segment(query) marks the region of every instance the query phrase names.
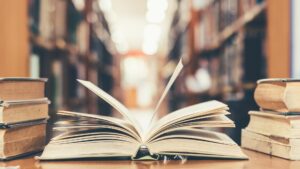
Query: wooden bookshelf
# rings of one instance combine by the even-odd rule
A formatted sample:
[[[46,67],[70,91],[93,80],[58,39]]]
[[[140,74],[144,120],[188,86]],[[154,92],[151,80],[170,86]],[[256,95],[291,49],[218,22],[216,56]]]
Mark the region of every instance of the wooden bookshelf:
[[[200,50],[200,54],[205,53],[219,49],[223,45],[225,41],[240,30],[244,28],[244,26],[260,15],[262,12],[266,11],[267,15],[267,54],[267,58],[268,68],[267,66],[268,77],[273,78],[279,78],[290,77],[290,48],[291,44],[290,31],[290,1],[278,1],[266,0],[266,1],[256,5],[251,9],[234,22],[228,26],[216,36],[216,39],[212,43],[208,44],[202,49]]]
[[[224,42],[234,34],[238,32],[239,30],[243,29],[245,25],[254,19],[262,13],[266,8],[266,2],[262,2],[261,4],[258,4],[241,16],[235,21],[220,32],[219,33],[215,40],[210,44],[208,44],[202,49],[200,50],[203,52],[212,51],[217,49],[221,47]]]
[[[183,72],[184,75],[175,82],[173,90],[170,91],[169,104],[169,108],[173,110],[182,106],[209,100],[213,99],[222,100],[230,106],[232,114],[231,118],[236,122],[237,129],[244,128],[249,119],[248,111],[258,109],[253,97],[257,79],[266,78],[290,77],[290,51],[291,45],[290,24],[290,1],[257,0],[229,1],[225,0],[221,1],[214,0],[205,7],[198,10],[198,14],[194,14],[195,9],[191,8],[191,17],[187,27],[180,31],[176,25],[170,40],[182,41],[179,43],[173,42],[170,50],[168,64],[171,65],[180,57],[188,55],[190,59],[186,64],[187,69]],[[208,90],[195,90],[187,85],[187,77],[197,78],[197,70],[206,71],[209,75],[212,84]],[[164,78],[168,80],[170,74],[168,69],[163,69],[162,73]],[[240,138],[239,131],[233,131],[235,135],[231,135],[238,143]],[[206,66],[200,65],[202,61],[207,62]],[[177,50],[189,48],[189,51]],[[175,31],[178,36],[173,36]],[[198,81],[204,80],[200,77]],[[180,19],[174,18],[175,21]],[[194,86],[198,85],[194,82]]]
[[[0,65],[0,77],[18,76],[25,77],[29,75],[29,58],[28,25],[28,1],[0,1],[0,18],[1,22],[0,31],[0,60],[1,58]]]
[[[31,4],[32,11],[38,10],[42,5],[45,9],[39,12],[31,12],[30,16],[33,21],[31,26],[30,41],[32,48],[32,52],[39,57],[41,63],[40,68],[41,76],[45,77],[49,77],[49,85],[46,91],[51,91],[49,95],[54,95],[52,99],[53,101],[54,109],[62,107],[69,110],[82,111],[92,113],[103,113],[110,114],[110,110],[106,109],[107,105],[95,95],[78,83],[76,79],[88,80],[97,85],[107,92],[113,95],[118,94],[118,99],[121,92],[115,92],[115,88],[120,87],[120,72],[119,68],[120,63],[119,56],[110,35],[110,31],[104,14],[100,9],[94,0],[86,0],[85,5],[83,9],[77,9],[73,1],[65,1],[67,7],[61,11],[57,6],[59,0],[47,1],[50,5],[41,4],[45,1],[41,1],[39,5],[37,2]],[[65,34],[61,35],[56,35],[56,30],[66,29]],[[54,62],[59,62],[59,74],[53,67]],[[54,16],[65,16],[64,21],[60,24],[56,24],[60,19]],[[46,28],[54,24],[54,29],[50,31],[41,28]],[[91,15],[98,17],[93,22],[89,19]],[[63,93],[59,97],[57,93]]]

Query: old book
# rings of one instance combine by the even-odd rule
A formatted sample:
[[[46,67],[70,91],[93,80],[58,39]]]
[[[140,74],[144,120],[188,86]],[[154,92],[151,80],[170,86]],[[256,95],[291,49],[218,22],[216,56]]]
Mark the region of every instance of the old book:
[[[0,78],[0,101],[24,100],[37,99],[44,98],[45,96],[44,92],[45,88],[45,83],[48,79],[43,79],[23,78]]]
[[[17,123],[29,121],[32,121],[40,119],[44,119],[48,118],[48,104],[50,103],[48,99],[46,98],[42,98],[40,99],[25,100],[15,101],[4,101],[0,102],[0,125],[4,125]]]
[[[108,94],[90,82],[79,80],[80,83],[107,102],[124,116],[124,120],[112,117],[65,111],[61,111],[58,113],[70,118],[70,119],[58,123],[57,129],[65,132],[53,138],[45,148],[39,159],[44,160],[58,160],[67,159],[90,158],[124,157],[141,160],[148,159],[158,159],[165,155],[179,155],[197,157],[224,158],[237,159],[247,159],[247,157],[241,150],[239,146],[224,134],[213,131],[206,130],[206,128],[225,127],[234,127],[234,122],[225,116],[229,114],[227,105],[217,101],[210,101],[189,106],[178,110],[167,115],[156,122],[152,121],[148,130],[143,131],[130,112],[125,106]],[[156,106],[154,112],[153,119],[155,119],[159,106],[172,84],[175,80],[183,66],[181,61],[180,61]]]
[[[295,139],[291,138],[276,137],[272,136],[264,135],[254,132],[247,130],[242,130],[242,138],[241,143],[242,147],[253,150],[280,157],[291,160],[300,160],[300,140],[299,138]]]
[[[279,113],[276,114],[275,112],[270,113],[269,111],[251,111],[249,112],[250,118],[250,120],[248,125],[246,129],[249,131],[251,131],[265,135],[270,136],[275,136],[287,138],[300,138],[300,116],[294,115],[283,115]]]
[[[264,79],[258,81],[257,87],[255,91],[254,97],[257,104],[262,108],[267,110],[271,110],[281,112],[300,112],[300,106],[299,102],[300,98],[300,80],[298,79]]]
[[[35,121],[37,122],[30,124],[25,125],[27,126],[19,126],[6,129],[0,129],[0,159],[8,159],[34,152],[41,151],[44,147],[45,146],[46,126],[45,121]]]

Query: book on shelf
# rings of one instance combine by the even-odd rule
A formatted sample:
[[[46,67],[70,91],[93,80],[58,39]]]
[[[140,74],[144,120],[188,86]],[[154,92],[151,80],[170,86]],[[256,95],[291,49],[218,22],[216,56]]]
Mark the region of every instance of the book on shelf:
[[[299,102],[300,98],[300,80],[294,79],[263,79],[258,81],[257,87],[255,91],[254,97],[257,104],[263,109],[275,111],[280,112],[300,112],[300,106]]]
[[[175,111],[158,120],[157,122],[152,122],[155,118],[160,106],[168,91],[183,67],[181,59],[157,104],[148,130],[143,131],[130,112],[125,106],[92,83],[87,81],[78,80],[81,84],[104,100],[121,113],[125,119],[120,119],[106,116],[83,113],[64,111],[58,113],[68,118],[57,123],[57,130],[63,131],[63,133],[51,139],[50,143],[46,146],[42,154],[38,159],[43,160],[58,160],[88,158],[102,158],[121,157],[130,158],[136,160],[150,160],[158,159],[165,155],[175,156],[179,155],[197,157],[224,158],[235,159],[247,159],[247,157],[241,150],[239,146],[226,135],[215,131],[207,130],[207,128],[226,127],[234,127],[234,122],[225,116],[231,113],[228,112],[228,106],[218,101],[210,101],[189,106]]]
[[[288,138],[265,135],[250,131],[246,129],[247,130],[243,129],[245,130],[242,130],[242,147],[257,151],[276,156],[292,160],[300,160],[300,139],[298,138]]]
[[[0,129],[0,159],[4,159],[7,160],[18,157],[23,156],[27,154],[40,151],[44,148],[45,144],[46,134],[46,121],[37,121],[33,122],[21,125],[11,125],[6,127],[8,128],[4,129]]]
[[[224,30],[227,26],[233,23],[238,17],[238,0],[222,0],[224,1],[219,1],[220,3],[220,10],[219,14],[220,19],[219,28],[220,31]]]

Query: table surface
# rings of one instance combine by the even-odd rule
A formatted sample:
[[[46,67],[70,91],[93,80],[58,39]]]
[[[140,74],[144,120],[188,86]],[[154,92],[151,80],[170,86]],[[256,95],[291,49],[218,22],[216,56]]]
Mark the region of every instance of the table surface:
[[[261,153],[248,150],[243,151],[249,156],[249,160],[202,160],[170,161],[105,161],[101,160],[95,161],[63,161],[41,162],[36,160],[32,157],[28,157],[16,160],[4,162],[0,162],[0,168],[5,167],[20,166],[20,169],[103,169],[154,169],[158,168],[171,169],[197,169],[201,168],[210,169],[261,169],[265,168],[272,169],[300,169],[300,161],[291,161],[267,155]]]

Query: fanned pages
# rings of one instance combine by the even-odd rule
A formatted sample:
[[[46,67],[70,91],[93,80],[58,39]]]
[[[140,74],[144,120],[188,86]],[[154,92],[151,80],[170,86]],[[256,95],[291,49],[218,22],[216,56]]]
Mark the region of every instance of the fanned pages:
[[[135,120],[132,116],[129,111],[124,105],[114,98],[102,90],[92,83],[88,81],[78,80],[81,84],[90,90],[98,96],[104,100],[108,103],[114,108],[120,112],[125,118],[127,118],[132,125],[135,126],[136,130],[140,133],[139,134],[141,133],[141,129],[137,122]]]
[[[154,110],[154,112],[151,119],[150,124],[154,124],[152,123],[154,119],[156,116],[158,110],[163,100],[167,94],[172,85],[175,81],[181,71],[183,67],[182,59],[180,59],[178,64],[175,69],[166,87],[164,90],[164,91],[159,100]]]
[[[210,101],[189,106],[170,113],[156,122],[153,122],[148,131],[142,132],[127,108],[125,106],[90,82],[79,80],[79,82],[117,109],[125,118],[120,119],[98,115],[94,115],[83,113],[64,111],[60,111],[59,114],[64,116],[65,120],[58,122],[55,129],[64,132],[60,135],[54,137],[46,147],[39,159],[44,160],[59,160],[70,159],[123,157],[142,160],[147,159],[159,159],[165,155],[171,156],[178,155],[197,157],[219,158],[242,159],[247,159],[247,156],[241,151],[240,147],[224,134],[209,130],[206,128],[227,127],[234,127],[234,122],[225,116],[229,114],[227,105],[218,101]],[[180,61],[163,94],[156,107],[156,112],[160,104],[172,84],[178,75],[183,66]]]

